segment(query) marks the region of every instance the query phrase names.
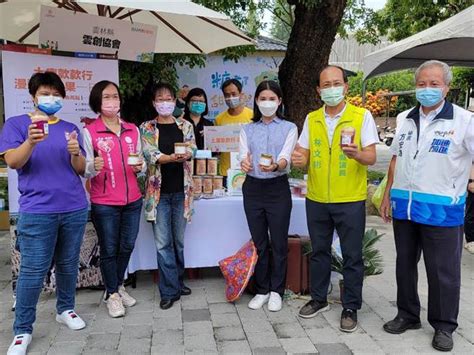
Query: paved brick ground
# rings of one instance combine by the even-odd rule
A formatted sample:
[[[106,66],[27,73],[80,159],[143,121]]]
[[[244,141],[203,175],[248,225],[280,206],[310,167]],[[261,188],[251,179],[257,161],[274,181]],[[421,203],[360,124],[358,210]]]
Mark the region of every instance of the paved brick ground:
[[[138,305],[128,310],[126,317],[119,319],[110,319],[101,300],[101,291],[82,290],[77,293],[77,312],[84,318],[88,325],[86,329],[76,332],[69,331],[54,321],[55,295],[42,295],[38,310],[33,341],[30,347],[30,354],[181,354],[185,353],[272,354],[296,353],[347,354],[402,354],[437,353],[431,347],[432,330],[426,320],[426,307],[422,311],[422,329],[399,335],[389,335],[382,330],[382,324],[395,315],[394,244],[390,227],[380,223],[378,218],[369,216],[368,225],[386,233],[379,245],[384,254],[385,272],[381,275],[368,278],[365,283],[363,308],[359,313],[360,330],[352,334],[344,334],[338,330],[341,307],[337,302],[338,289],[336,285],[331,296],[332,305],[331,310],[309,320],[297,318],[297,311],[306,301],[302,299],[293,299],[286,301],[281,312],[271,313],[266,310],[253,311],[247,308],[248,294],[235,304],[230,304],[225,301],[223,290],[223,280],[218,277],[208,277],[187,282],[194,294],[184,298],[168,311],[161,311],[158,305],[159,295],[149,273],[141,273],[138,288],[129,292],[138,299]],[[464,252],[462,271],[461,310],[458,330],[454,337],[456,354],[474,354],[474,328],[474,256]],[[0,353],[4,353],[11,340],[11,327],[13,316],[11,310],[11,293],[8,234],[0,235]],[[427,286],[423,264],[421,261],[419,288],[423,306],[427,305]]]

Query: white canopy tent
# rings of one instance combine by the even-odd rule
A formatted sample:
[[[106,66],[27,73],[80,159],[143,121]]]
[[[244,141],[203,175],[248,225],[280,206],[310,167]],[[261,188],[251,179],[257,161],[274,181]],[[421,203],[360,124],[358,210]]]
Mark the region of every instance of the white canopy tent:
[[[474,5],[454,16],[432,27],[377,51],[369,54],[364,57],[363,63],[364,81],[372,77],[390,72],[404,69],[415,68],[427,60],[434,59],[441,60],[452,66],[474,67]]]
[[[157,39],[155,47],[155,53],[186,53],[193,54],[210,53],[228,47],[243,45],[253,45],[254,41],[239,30],[227,16],[187,0],[59,0],[8,0],[0,4],[0,38],[18,43],[37,45],[39,35],[40,5],[58,7],[77,12],[82,12],[129,21],[157,26]],[[66,23],[63,30],[68,30]]]

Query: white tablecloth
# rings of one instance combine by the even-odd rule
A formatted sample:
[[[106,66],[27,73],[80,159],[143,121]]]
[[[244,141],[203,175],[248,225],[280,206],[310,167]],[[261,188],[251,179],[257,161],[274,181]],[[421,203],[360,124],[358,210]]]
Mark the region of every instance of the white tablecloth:
[[[185,235],[185,266],[189,268],[217,266],[219,260],[233,254],[246,242],[251,238],[244,211],[242,197],[226,197],[218,199],[206,200],[202,199],[194,202],[195,211],[191,224],[187,224]],[[152,270],[157,269],[156,249],[151,224],[145,221],[142,213],[140,225],[140,230],[127,272],[132,273],[138,270]],[[306,222],[305,203],[305,198],[293,197],[293,206],[290,224],[289,234],[308,235]]]

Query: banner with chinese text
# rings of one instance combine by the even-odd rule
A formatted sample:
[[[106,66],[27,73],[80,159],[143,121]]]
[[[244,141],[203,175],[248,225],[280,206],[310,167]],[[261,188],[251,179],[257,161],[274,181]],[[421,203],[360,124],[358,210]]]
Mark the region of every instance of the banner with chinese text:
[[[93,15],[45,6],[41,6],[41,15],[39,35],[39,47],[72,52],[87,52],[113,54],[119,59],[143,62],[153,62],[154,52],[158,27],[150,25],[137,23],[132,23],[128,21]]]
[[[59,118],[76,124],[80,129],[83,125],[80,121],[81,117],[96,117],[97,115],[91,111],[88,103],[90,91],[94,84],[102,80],[108,80],[118,83],[119,78],[118,71],[118,61],[114,60],[85,59],[81,58],[53,56],[46,55],[2,51],[3,86],[5,115],[6,119],[15,116],[31,112],[35,109],[31,97],[28,91],[28,80],[36,72],[53,71],[61,77],[66,89],[66,96],[63,107],[58,114]],[[10,213],[18,213],[18,201],[17,176],[16,171],[9,169],[9,201]]]
[[[198,87],[204,89],[207,95],[209,105],[207,118],[213,120],[220,113],[227,109],[221,89],[223,82],[233,77],[242,83],[246,106],[253,107],[253,96],[256,88],[261,81],[266,80],[274,80],[278,81],[278,72],[279,66],[284,56],[284,52],[269,55],[256,52],[256,54],[240,58],[237,63],[232,60],[227,60],[221,55],[210,55],[206,57],[206,62],[204,67],[200,67],[176,66],[180,86],[187,85],[191,88]]]
[[[239,152],[239,140],[241,125],[229,125],[225,126],[204,126],[204,134],[205,148],[214,152]]]

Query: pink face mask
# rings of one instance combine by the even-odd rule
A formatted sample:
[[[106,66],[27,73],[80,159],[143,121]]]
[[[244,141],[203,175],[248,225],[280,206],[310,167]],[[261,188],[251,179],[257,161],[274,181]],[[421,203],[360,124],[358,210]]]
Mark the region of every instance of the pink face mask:
[[[120,101],[118,100],[108,100],[102,102],[101,113],[109,117],[113,117],[117,115],[117,114],[120,110]]]
[[[165,117],[170,116],[174,111],[175,107],[175,103],[173,102],[155,102],[155,107],[159,115]]]

